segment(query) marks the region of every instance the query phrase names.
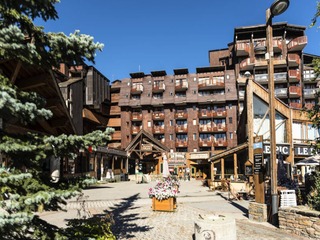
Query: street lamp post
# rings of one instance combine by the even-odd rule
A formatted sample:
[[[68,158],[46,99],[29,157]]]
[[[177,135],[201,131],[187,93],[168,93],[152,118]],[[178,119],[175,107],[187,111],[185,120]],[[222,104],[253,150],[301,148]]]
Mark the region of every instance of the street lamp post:
[[[273,16],[279,15],[283,13],[288,8],[289,4],[289,0],[276,0],[266,11],[266,32],[267,48],[268,70],[268,75],[269,105],[269,110],[270,132],[270,156],[271,178],[271,195],[272,223],[276,225],[277,224],[278,204],[277,181],[277,174],[276,151],[276,141],[275,118],[275,109],[274,100],[275,96],[274,89],[274,67],[273,58],[274,60],[273,51],[273,35],[272,20]]]

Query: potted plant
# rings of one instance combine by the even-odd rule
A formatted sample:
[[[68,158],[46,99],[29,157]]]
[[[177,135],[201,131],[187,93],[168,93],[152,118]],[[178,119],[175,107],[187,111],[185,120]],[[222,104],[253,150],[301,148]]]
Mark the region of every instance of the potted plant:
[[[158,180],[156,185],[152,188],[150,188],[148,194],[151,199],[152,197],[152,209],[155,211],[174,211],[175,208],[176,210],[176,198],[179,191],[179,188],[180,184],[178,180],[171,176],[167,176],[169,177],[164,177],[162,180]]]

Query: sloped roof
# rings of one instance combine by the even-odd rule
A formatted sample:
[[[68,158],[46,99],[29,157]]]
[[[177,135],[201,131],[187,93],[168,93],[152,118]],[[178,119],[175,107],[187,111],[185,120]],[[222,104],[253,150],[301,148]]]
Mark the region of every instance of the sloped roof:
[[[153,153],[160,154],[163,152],[169,152],[170,149],[164,145],[150,134],[144,130],[140,130],[140,131],[127,147],[125,150],[126,151],[130,154],[134,151],[140,158],[141,159],[147,154]]]

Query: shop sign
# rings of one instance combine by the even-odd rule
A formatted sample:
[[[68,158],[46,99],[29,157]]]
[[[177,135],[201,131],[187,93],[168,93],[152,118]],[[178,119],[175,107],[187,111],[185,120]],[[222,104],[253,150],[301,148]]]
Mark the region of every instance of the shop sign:
[[[254,174],[258,174],[262,172],[263,166],[263,154],[255,154],[254,157]]]
[[[290,155],[290,145],[288,144],[277,144],[276,147],[276,151],[277,153],[281,153],[282,155],[286,156]],[[264,149],[263,153],[266,154],[270,154],[271,150],[270,149],[270,145],[268,144],[264,144]]]
[[[208,159],[209,157],[209,153],[207,152],[203,153],[197,152],[199,153],[190,153],[189,158],[193,160],[196,159],[194,160],[203,159]]]
[[[152,145],[150,144],[142,144],[141,146],[141,150],[146,151],[152,151]]]
[[[305,156],[309,156],[312,155],[312,149],[313,151],[312,147],[308,146],[294,146],[294,149],[295,155]]]

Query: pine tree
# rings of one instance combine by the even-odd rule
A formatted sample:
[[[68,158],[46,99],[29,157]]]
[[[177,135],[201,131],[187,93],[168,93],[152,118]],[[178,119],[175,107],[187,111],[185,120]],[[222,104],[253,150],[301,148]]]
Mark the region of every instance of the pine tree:
[[[41,220],[36,214],[38,210],[57,210],[69,198],[79,193],[84,186],[88,183],[88,179],[75,179],[71,181],[60,181],[56,183],[51,181],[50,176],[42,171],[44,162],[52,156],[60,159],[74,157],[82,149],[86,149],[90,146],[96,147],[100,145],[105,145],[110,138],[111,128],[104,131],[96,131],[83,136],[62,135],[54,136],[33,133],[17,134],[10,134],[6,128],[6,122],[13,118],[17,119],[20,123],[27,126],[38,118],[49,119],[53,116],[51,111],[44,108],[46,100],[35,93],[22,91],[15,87],[4,73],[0,71],[0,152],[10,159],[10,166],[0,169],[0,233],[1,239],[54,239],[61,238],[64,231]],[[40,18],[45,21],[50,20],[56,20],[58,16],[54,6],[60,0],[15,1],[11,0],[2,0],[0,4],[0,57],[2,61],[15,59],[17,61],[34,66],[35,68],[50,69],[58,67],[60,63],[80,64],[86,61],[94,62],[96,52],[102,50],[103,44],[94,42],[92,37],[76,31],[68,36],[63,33],[46,33],[43,28],[34,24],[35,18]]]

